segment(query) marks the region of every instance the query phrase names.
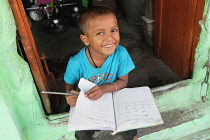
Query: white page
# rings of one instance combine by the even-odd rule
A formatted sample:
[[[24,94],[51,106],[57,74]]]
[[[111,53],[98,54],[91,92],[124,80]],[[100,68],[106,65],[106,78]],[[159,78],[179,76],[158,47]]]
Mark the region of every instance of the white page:
[[[163,124],[163,121],[161,117],[158,109],[152,94],[149,88],[150,87],[139,87],[135,88],[126,88],[121,90],[114,93],[113,94],[115,110],[117,129],[118,130],[112,134],[114,134],[118,132],[133,129],[162,124]]]
[[[113,93],[106,93],[99,99],[95,101],[87,99],[84,95],[84,92],[86,92],[90,89],[96,85],[82,78],[79,83],[79,87],[81,90],[80,94],[77,101],[76,107],[71,107],[69,118],[68,129],[69,131],[82,130],[91,130],[89,129],[98,130],[111,130],[115,129],[115,123],[113,107],[112,94]]]

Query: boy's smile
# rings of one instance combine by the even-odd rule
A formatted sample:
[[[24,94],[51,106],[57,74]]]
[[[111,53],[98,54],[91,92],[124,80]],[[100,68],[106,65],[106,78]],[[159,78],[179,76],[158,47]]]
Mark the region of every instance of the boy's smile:
[[[86,30],[85,35],[81,35],[80,37],[84,44],[89,47],[91,54],[94,60],[97,61],[97,59],[105,59],[114,52],[119,43],[120,40],[119,31],[117,20],[115,15],[113,14],[108,14],[100,16],[99,16],[94,19],[87,21]]]

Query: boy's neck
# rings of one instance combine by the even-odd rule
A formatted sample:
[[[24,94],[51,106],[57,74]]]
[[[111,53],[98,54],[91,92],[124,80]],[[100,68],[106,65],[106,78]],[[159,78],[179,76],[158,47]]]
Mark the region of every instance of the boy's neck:
[[[86,56],[87,56],[89,61],[93,67],[97,68],[101,67],[108,57],[108,56],[105,57],[101,56],[97,56],[91,53],[91,49],[90,51],[89,47],[87,47],[85,53],[86,51]]]

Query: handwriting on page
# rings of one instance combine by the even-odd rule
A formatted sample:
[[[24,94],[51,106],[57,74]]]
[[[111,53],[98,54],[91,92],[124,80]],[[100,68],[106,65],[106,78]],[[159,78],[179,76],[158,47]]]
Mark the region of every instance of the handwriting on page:
[[[82,94],[79,98],[80,98],[79,101],[83,103],[79,104],[77,104],[77,109],[74,117],[75,117],[79,118],[84,119],[88,122],[88,121],[97,124],[101,124],[101,126],[106,126],[106,127],[111,125],[112,127],[115,123],[114,124],[114,119],[112,101],[111,95],[108,95],[112,93],[108,93],[104,95],[104,96],[99,99],[95,101],[92,101],[88,99],[84,96],[84,94],[85,93],[79,93]]]
[[[144,124],[147,125],[150,123],[160,122],[161,118],[161,117],[158,110],[153,98],[153,97],[150,92],[150,91],[146,86],[145,89],[138,90],[137,88],[132,89],[134,90],[129,89],[129,94],[126,89],[121,91],[118,93],[114,95],[114,99],[115,109],[117,124],[118,127],[126,127],[133,126],[131,127],[143,125],[144,127]],[[140,87],[143,88],[145,87]]]
[[[109,125],[113,129],[115,128],[114,115],[113,105],[112,100],[112,94],[110,93],[105,94],[99,99],[95,101],[90,100],[85,97],[84,94],[85,93],[95,86],[96,85],[82,78],[81,79],[79,83],[79,87],[81,90],[80,94],[78,98],[76,106],[74,109],[74,114],[70,117],[72,117],[69,122],[69,130],[86,130],[98,127],[109,127]]]

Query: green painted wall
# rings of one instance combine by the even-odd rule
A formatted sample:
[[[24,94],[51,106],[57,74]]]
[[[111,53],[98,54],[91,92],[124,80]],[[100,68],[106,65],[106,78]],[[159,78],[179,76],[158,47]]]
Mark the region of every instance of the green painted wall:
[[[69,139],[73,139],[73,133],[69,133],[67,130],[67,118],[62,120],[56,119],[51,121],[49,120],[55,116],[46,116],[42,107],[40,99],[32,77],[28,64],[19,56],[17,52],[16,39],[16,28],[14,18],[10,7],[7,0],[1,0],[0,5],[0,69],[0,131],[0,140],[46,140],[58,138],[64,136]]]
[[[1,0],[0,5],[0,82],[0,140],[66,140],[64,139],[74,140],[74,133],[67,132],[67,123],[68,119],[67,114],[62,114],[46,116],[42,107],[41,102],[28,65],[17,53],[16,38],[16,28],[14,18],[7,0]],[[192,79],[152,89],[154,93],[160,111],[165,123],[157,132],[152,131],[152,132],[139,138],[140,139],[205,139],[210,138],[208,135],[210,128],[210,103],[209,98],[203,103],[200,99],[200,95],[201,83],[205,77],[206,69],[202,66],[207,62],[208,56],[208,51],[210,48],[210,23],[209,0],[206,0],[206,3],[204,13],[207,17],[205,24],[201,24],[202,30],[200,41],[196,50],[194,75]],[[206,89],[204,85],[201,92],[203,95]]]

